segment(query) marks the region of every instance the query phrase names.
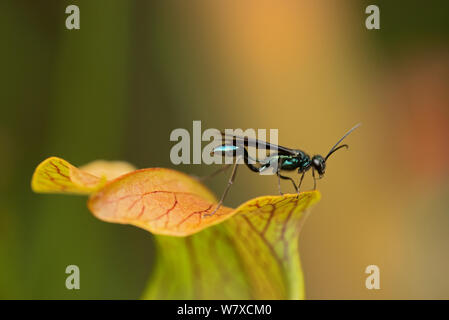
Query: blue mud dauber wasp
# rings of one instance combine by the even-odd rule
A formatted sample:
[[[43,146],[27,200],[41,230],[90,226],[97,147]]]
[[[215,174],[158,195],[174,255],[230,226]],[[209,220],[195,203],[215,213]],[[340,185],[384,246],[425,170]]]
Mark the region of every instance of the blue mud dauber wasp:
[[[206,214],[206,216],[212,216],[221,206],[229,190],[235,179],[239,160],[243,157],[243,163],[253,172],[261,173],[270,169],[274,171],[278,178],[278,185],[279,193],[282,195],[280,179],[290,180],[292,183],[296,192],[299,192],[305,173],[312,168],[312,175],[314,182],[314,191],[316,188],[316,181],[315,170],[318,174],[320,180],[323,176],[326,168],[326,163],[329,157],[338,150],[345,147],[348,148],[348,144],[339,145],[351,132],[361,125],[360,122],[343,135],[343,136],[330,150],[326,156],[316,155],[311,157],[303,151],[298,149],[292,149],[263,141],[246,137],[242,137],[221,133],[223,144],[213,149],[212,154],[219,154],[223,156],[230,156],[236,158],[228,183],[214,211],[210,214]],[[275,152],[269,155],[265,159],[259,160],[250,157],[247,147],[262,148],[266,150],[275,150]],[[296,170],[301,175],[298,186],[292,178],[281,174],[282,171],[293,171]],[[232,164],[227,164],[207,177],[211,177],[229,168]]]

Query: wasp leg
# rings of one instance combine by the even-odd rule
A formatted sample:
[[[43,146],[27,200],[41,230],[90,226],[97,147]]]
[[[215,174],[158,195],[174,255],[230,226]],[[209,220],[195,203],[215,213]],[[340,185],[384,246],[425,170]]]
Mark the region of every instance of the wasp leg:
[[[315,171],[316,170],[312,169],[312,174],[314,182],[314,186],[313,190],[316,190],[316,182]]]
[[[294,187],[296,192],[297,192],[298,194],[299,190],[294,181],[291,177],[284,176],[280,174],[279,173],[278,171],[277,176],[278,174],[278,178],[286,180],[290,180],[292,183]],[[280,185],[280,180],[279,183]]]
[[[280,159],[278,158],[277,166],[276,170],[276,174],[278,178],[278,187],[279,193],[282,197],[283,194],[281,190],[281,183],[280,179],[281,181],[280,168]],[[268,162],[267,166],[269,166],[270,163]]]
[[[278,184],[278,188],[280,196],[281,195],[283,195],[282,191],[281,190],[281,183],[280,179],[281,179],[279,174],[277,171]]]
[[[202,182],[207,180],[211,178],[212,178],[220,173],[224,172],[232,166],[229,164],[227,164],[210,174],[205,176],[200,177],[194,176],[195,179]]]
[[[298,194],[300,189],[305,173],[306,172],[303,172],[299,181],[298,186]]]
[[[215,214],[221,206],[227,194],[235,179],[236,174],[237,170],[238,162],[236,158],[236,161],[233,167],[232,173],[228,182],[228,184],[223,193],[221,198],[213,212],[209,214],[204,214],[204,216],[211,216]]]

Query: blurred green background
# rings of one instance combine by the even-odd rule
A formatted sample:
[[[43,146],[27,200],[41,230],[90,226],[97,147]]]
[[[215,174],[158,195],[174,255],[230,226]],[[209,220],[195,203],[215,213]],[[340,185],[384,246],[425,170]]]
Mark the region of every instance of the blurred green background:
[[[279,128],[279,144],[325,154],[341,135],[357,121],[364,125],[348,138],[349,151],[336,154],[329,163],[326,176],[318,185],[323,196],[304,228],[300,244],[308,299],[449,298],[449,179],[449,13],[448,1],[347,1],[132,1],[118,0],[60,1],[4,0],[0,2],[1,67],[0,177],[0,298],[64,298],[139,298],[152,268],[154,248],[152,235],[134,227],[110,224],[95,219],[86,208],[84,197],[32,194],[30,187],[31,174],[38,163],[50,155],[60,156],[78,166],[96,159],[126,160],[140,167],[175,167],[169,162],[170,132],[176,128],[192,128],[192,120],[201,120],[204,128]],[[276,178],[241,170],[225,204],[233,207],[253,196],[277,193]],[[372,263],[381,267],[381,290],[366,290],[364,269]],[[65,288],[65,268],[74,263],[81,269],[81,290],[70,291]],[[365,29],[365,7],[376,3],[381,9],[381,30]],[[65,29],[65,7],[70,4],[80,5],[81,30]],[[203,175],[215,170],[207,165],[177,166],[180,171]],[[224,189],[225,175],[207,184],[218,194]],[[311,188],[310,176],[304,187]]]

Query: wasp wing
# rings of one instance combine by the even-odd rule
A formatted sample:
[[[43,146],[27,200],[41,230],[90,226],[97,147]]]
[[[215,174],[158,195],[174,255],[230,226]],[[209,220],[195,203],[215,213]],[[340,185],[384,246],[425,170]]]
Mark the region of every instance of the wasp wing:
[[[296,150],[281,146],[269,143],[262,140],[252,138],[248,137],[242,137],[228,134],[221,132],[224,140],[228,142],[234,142],[241,146],[246,146],[258,148],[262,148],[276,150],[279,155],[297,155],[299,152]]]

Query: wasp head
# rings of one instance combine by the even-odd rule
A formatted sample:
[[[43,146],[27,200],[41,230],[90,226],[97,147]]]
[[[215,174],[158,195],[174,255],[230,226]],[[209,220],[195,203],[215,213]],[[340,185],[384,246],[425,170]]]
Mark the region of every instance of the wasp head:
[[[326,166],[326,162],[324,158],[320,155],[314,155],[312,158],[312,165],[313,169],[317,171],[320,176],[320,177],[324,175]]]

